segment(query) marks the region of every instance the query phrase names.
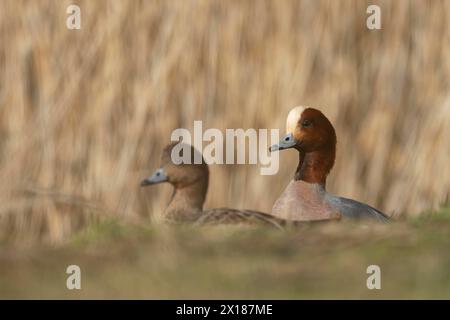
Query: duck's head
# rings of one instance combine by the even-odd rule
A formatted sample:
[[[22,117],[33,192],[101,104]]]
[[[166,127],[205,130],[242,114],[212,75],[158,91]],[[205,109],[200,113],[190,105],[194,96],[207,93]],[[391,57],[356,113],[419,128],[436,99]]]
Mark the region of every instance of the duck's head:
[[[209,175],[208,167],[200,153],[192,146],[187,144],[175,142],[168,145],[163,149],[160,168],[155,171],[152,175],[141,182],[141,186],[145,186],[157,184],[164,182],[168,182],[177,189],[181,189],[192,185],[201,183],[207,187]],[[201,163],[197,164],[195,163],[194,159],[201,159]],[[187,159],[189,161],[180,161],[183,159]],[[188,151],[188,154],[183,154]]]
[[[322,112],[314,108],[298,106],[294,108],[289,112],[286,123],[286,133],[278,143],[271,146],[270,151],[274,151],[294,148],[301,152],[307,153],[317,151],[326,148],[335,148],[336,142],[336,136],[335,131],[331,123]]]

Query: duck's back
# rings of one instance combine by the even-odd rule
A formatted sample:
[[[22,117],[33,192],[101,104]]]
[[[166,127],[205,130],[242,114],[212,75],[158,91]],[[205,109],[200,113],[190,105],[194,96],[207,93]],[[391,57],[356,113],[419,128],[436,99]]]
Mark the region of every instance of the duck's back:
[[[257,211],[249,210],[242,210],[227,208],[217,208],[215,209],[204,210],[202,214],[197,221],[197,223],[202,224],[211,224],[215,225],[224,224],[235,224],[258,225],[263,225],[277,228],[281,228],[286,223],[281,219],[279,219],[271,215]]]
[[[338,208],[344,218],[350,218],[354,219],[367,218],[385,222],[390,219],[382,212],[366,204],[351,199],[329,195],[328,196],[329,201],[334,206]]]

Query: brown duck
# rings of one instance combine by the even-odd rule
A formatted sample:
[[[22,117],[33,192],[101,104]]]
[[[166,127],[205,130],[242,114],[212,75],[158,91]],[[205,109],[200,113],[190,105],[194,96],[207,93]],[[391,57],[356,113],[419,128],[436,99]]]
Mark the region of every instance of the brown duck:
[[[174,189],[170,202],[164,212],[164,217],[166,221],[175,223],[184,222],[200,224],[257,224],[280,228],[287,223],[285,221],[265,213],[251,210],[242,210],[226,208],[222,208],[203,210],[203,206],[205,201],[208,187],[209,177],[209,173],[208,166],[197,150],[193,146],[179,144],[180,149],[185,150],[190,150],[191,155],[186,156],[192,160],[187,163],[175,164],[171,156],[173,149],[179,143],[172,143],[164,147],[161,158],[161,167],[155,171],[152,175],[141,182],[141,186],[152,185],[165,182],[170,183]],[[195,165],[194,161],[196,156],[201,159],[201,163]]]

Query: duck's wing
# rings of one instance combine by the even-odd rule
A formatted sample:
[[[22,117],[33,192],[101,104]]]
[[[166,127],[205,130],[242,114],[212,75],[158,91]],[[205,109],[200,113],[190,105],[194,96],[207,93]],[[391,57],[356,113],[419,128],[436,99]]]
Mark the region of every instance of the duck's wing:
[[[366,204],[350,199],[341,197],[337,197],[333,196],[330,200],[334,205],[338,207],[344,217],[351,218],[369,218],[374,219],[378,221],[386,222],[390,219],[386,214]]]
[[[197,221],[198,224],[241,224],[260,225],[264,225],[277,228],[282,229],[287,222],[268,214],[256,211],[250,210],[242,210],[226,208],[218,208],[204,211],[200,218]]]

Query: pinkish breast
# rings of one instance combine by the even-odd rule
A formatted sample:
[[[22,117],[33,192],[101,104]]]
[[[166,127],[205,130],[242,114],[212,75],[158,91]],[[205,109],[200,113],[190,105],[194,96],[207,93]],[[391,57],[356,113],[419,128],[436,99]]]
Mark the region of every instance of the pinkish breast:
[[[292,180],[281,195],[276,201],[272,209],[272,214],[277,217],[284,219],[299,221],[307,221],[322,220],[339,219],[341,218],[341,214],[337,208],[332,207],[326,199],[327,193],[321,185],[309,183],[300,180],[296,181]]]

